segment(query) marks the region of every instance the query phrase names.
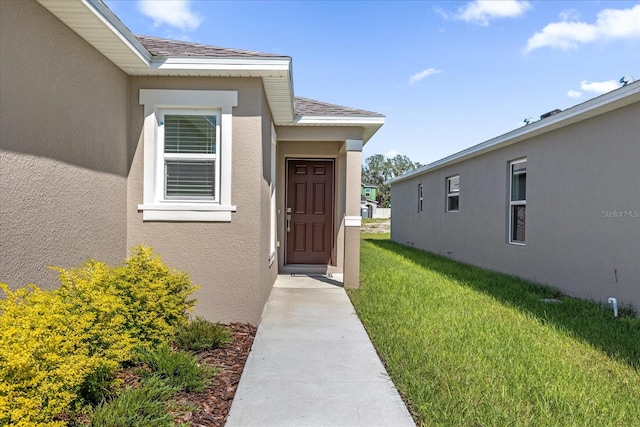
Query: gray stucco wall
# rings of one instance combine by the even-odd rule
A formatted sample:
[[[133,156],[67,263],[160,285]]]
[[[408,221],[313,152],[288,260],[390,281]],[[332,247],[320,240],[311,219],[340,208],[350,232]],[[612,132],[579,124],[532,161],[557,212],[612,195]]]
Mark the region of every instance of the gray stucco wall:
[[[52,265],[68,267],[80,264],[88,258],[100,259],[110,263],[121,263],[126,253],[126,183],[128,171],[127,140],[127,121],[128,77],[88,44],[35,1],[0,1],[0,281],[9,283],[13,288],[32,282],[46,289],[58,286],[56,274],[45,267]]]
[[[457,260],[513,275],[558,288],[569,295],[606,302],[607,297],[616,297],[619,303],[640,309],[640,152],[640,104],[636,104],[452,165],[441,168],[392,185],[392,206],[391,239],[397,242],[447,256]],[[509,160],[527,157],[527,193],[526,246],[508,244]],[[460,211],[455,213],[445,213],[445,178],[456,174],[460,174]],[[424,187],[423,213],[417,213],[417,187],[421,182]]]
[[[199,301],[194,313],[210,320],[226,322],[239,321],[257,324],[277,273],[277,263],[268,266],[269,224],[269,185],[264,160],[270,158],[262,152],[270,147],[270,130],[271,117],[266,103],[261,79],[237,78],[231,79],[172,77],[133,77],[131,81],[129,100],[131,135],[132,141],[138,141],[129,177],[127,213],[128,229],[127,246],[145,243],[153,247],[167,264],[190,274],[192,281],[200,286],[194,297]],[[143,221],[138,206],[143,201],[143,106],[139,105],[139,89],[238,90],[238,107],[233,108],[232,181],[232,203],[238,207],[230,222],[179,222]]]

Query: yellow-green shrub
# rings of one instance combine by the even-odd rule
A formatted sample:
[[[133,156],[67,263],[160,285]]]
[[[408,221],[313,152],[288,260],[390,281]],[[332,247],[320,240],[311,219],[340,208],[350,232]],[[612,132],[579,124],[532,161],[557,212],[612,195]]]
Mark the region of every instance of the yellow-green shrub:
[[[38,425],[64,425],[60,423],[50,423],[53,416],[67,409],[76,396],[75,390],[81,385],[85,377],[107,361],[96,355],[90,356],[82,331],[76,331],[75,326],[82,320],[75,314],[71,304],[55,293],[42,291],[35,287],[24,288],[12,293],[5,284],[0,284],[7,297],[0,301],[0,425],[12,423],[17,426]]]
[[[78,392],[86,380],[96,373],[112,372],[122,362],[130,359],[136,348],[154,345],[171,338],[177,327],[187,323],[186,311],[196,302],[187,298],[194,288],[186,274],[170,270],[148,247],[137,246],[122,266],[110,267],[103,263],[91,260],[80,267],[67,270],[57,268],[62,286],[54,291],[43,291],[32,285],[13,292],[5,284],[0,284],[6,298],[0,298],[0,425],[31,426],[57,426],[65,423],[52,421],[54,416],[68,410],[78,398]]]

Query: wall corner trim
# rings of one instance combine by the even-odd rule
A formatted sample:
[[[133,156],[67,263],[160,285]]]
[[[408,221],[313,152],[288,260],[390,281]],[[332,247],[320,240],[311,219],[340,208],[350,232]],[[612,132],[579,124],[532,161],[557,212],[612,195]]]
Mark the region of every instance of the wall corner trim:
[[[362,223],[362,217],[360,216],[345,216],[345,226],[348,227],[360,227]]]

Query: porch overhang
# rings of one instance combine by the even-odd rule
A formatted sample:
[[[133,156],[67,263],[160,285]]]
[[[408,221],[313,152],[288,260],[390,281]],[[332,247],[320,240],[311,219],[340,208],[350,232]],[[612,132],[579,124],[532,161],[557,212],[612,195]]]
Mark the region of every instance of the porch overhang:
[[[360,127],[362,130],[362,140],[364,145],[384,124],[385,120],[384,116],[374,117],[316,116],[297,116],[291,124],[283,123],[279,126],[312,127]]]

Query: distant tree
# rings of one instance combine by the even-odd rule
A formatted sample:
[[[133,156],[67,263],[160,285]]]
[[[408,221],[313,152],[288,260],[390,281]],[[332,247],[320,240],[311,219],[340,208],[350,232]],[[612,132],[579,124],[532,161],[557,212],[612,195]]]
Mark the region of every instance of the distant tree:
[[[368,184],[376,185],[377,189],[377,201],[379,206],[384,207],[390,207],[391,203],[390,192],[390,186],[385,184],[389,180],[421,166],[419,162],[413,162],[406,156],[398,154],[395,157],[389,158],[381,154],[375,154],[365,159],[365,164],[362,170],[362,181]]]

